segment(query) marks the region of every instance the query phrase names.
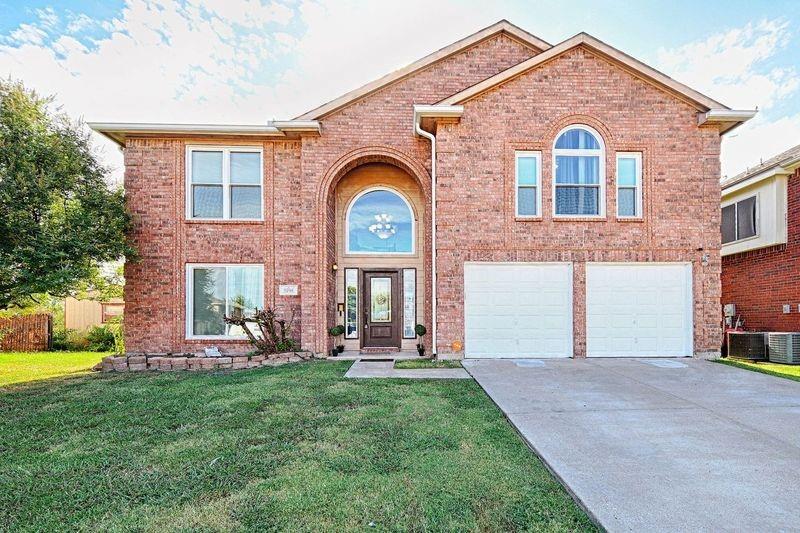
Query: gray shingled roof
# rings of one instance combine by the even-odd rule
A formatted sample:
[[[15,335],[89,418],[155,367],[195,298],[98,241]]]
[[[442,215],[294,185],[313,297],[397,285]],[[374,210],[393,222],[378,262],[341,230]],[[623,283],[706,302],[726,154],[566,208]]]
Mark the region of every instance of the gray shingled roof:
[[[779,166],[800,159],[800,144],[773,157],[761,162],[760,164],[730,178],[722,179],[721,184],[723,189],[730,186],[741,182],[749,178],[773,167]]]

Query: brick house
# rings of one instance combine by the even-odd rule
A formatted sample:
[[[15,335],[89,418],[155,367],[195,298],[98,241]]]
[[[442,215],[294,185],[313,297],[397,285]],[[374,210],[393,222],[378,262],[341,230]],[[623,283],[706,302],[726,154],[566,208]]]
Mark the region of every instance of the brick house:
[[[735,316],[742,317],[746,329],[760,331],[800,331],[800,144],[736,176],[722,180],[722,304],[735,304]]]
[[[584,33],[554,46],[503,20],[411,64],[298,117],[261,126],[93,123],[91,127],[119,143],[125,154],[125,186],[135,221],[133,236],[142,260],[126,265],[126,344],[132,352],[187,352],[213,345],[230,352],[248,349],[238,330],[223,325],[222,315],[268,305],[287,316],[293,308],[299,316],[298,335],[304,348],[323,353],[336,342],[326,334],[329,326],[343,324],[346,349],[414,349],[414,323],[429,327],[425,343],[442,355],[474,357],[551,357],[692,355],[720,350],[719,148],[722,134],[753,116],[753,112],[732,110]]]

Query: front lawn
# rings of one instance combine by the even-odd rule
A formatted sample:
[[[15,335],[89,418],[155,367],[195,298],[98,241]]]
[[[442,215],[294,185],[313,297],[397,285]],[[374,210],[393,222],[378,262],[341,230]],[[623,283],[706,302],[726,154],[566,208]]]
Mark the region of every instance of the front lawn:
[[[88,373],[94,365],[98,363],[107,354],[95,352],[0,352],[0,387],[12,384],[46,379],[61,376]]]
[[[763,362],[751,362],[736,360],[727,358],[725,359],[717,359],[716,361],[727,365],[750,370],[784,378],[800,381],[800,365],[791,365]]]
[[[315,362],[235,372],[197,373],[186,372],[80,376],[13,386],[0,393],[0,531],[40,530],[286,530],[290,531],[405,530],[497,531],[522,530],[576,531],[593,529],[593,525],[525,445],[477,384],[470,380],[343,380],[350,362]]]

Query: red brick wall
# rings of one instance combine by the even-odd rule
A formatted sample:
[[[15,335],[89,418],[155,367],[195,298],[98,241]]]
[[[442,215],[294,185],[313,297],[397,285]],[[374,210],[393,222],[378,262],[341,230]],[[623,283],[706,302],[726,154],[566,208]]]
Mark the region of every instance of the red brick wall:
[[[693,263],[695,352],[719,350],[721,335],[719,312],[720,235],[719,230],[719,134],[714,128],[697,128],[696,109],[582,49],[576,49],[467,103],[460,124],[443,125],[437,130],[439,197],[438,211],[439,285],[439,352],[448,352],[450,343],[464,339],[463,294],[463,261],[575,261],[574,278],[575,354],[585,354],[585,261],[680,261]],[[554,220],[552,216],[552,145],[559,130],[572,123],[585,123],[600,132],[606,145],[606,218],[601,220]],[[618,221],[615,217],[615,151],[643,151],[643,221]],[[542,220],[516,220],[514,205],[514,150],[542,151]],[[709,266],[701,266],[701,254],[709,254]]]
[[[696,351],[717,350],[720,338],[719,299],[719,137],[716,129],[696,127],[696,109],[580,49],[572,52],[467,103],[462,121],[439,127],[439,278],[440,352],[447,352],[452,341],[463,340],[463,260],[575,261],[575,344],[578,355],[585,351],[583,315],[584,261],[690,261],[694,264],[695,342]],[[332,219],[335,184],[350,169],[363,162],[388,162],[401,167],[417,179],[430,206],[430,144],[412,133],[413,104],[435,102],[532,56],[535,51],[502,34],[397,82],[323,118],[321,136],[294,141],[264,140],[265,222],[207,222],[185,221],[185,145],[211,141],[224,145],[253,143],[252,139],[128,139],[126,151],[126,187],[135,225],[133,235],[142,260],[126,266],[126,341],[130,352],[191,352],[213,343],[230,350],[247,350],[241,341],[185,341],[185,264],[193,262],[251,262],[265,264],[265,302],[284,310],[300,307],[302,347],[322,352],[330,342],[325,330],[332,324],[335,291],[330,267],[335,259],[335,225]],[[550,149],[557,130],[573,122],[587,123],[602,133],[607,147],[607,218],[602,221],[553,221],[550,212]],[[613,183],[615,150],[644,152],[645,218],[642,222],[616,222]],[[518,222],[513,215],[513,150],[532,149],[543,151],[543,220]],[[278,296],[277,285],[299,284],[300,296]],[[426,275],[425,316],[429,316],[431,286]],[[711,256],[709,266],[701,266],[699,247]],[[430,250],[430,231],[426,227],[425,249]],[[428,206],[423,220],[431,220]]]
[[[417,164],[422,181],[430,159],[430,145],[412,135],[413,103],[433,103],[532,56],[536,51],[504,35],[498,35],[395,83],[330,115],[323,122],[323,136],[288,142],[264,141],[265,189],[265,222],[197,222],[185,220],[185,145],[207,142],[223,145],[252,144],[253,138],[157,138],[128,138],[125,154],[125,185],[129,206],[134,216],[133,240],[139,251],[140,261],[126,265],[126,345],[130,352],[172,352],[195,351],[213,343],[227,350],[247,350],[247,344],[239,341],[185,341],[185,264],[193,262],[263,262],[265,273],[265,303],[274,304],[287,316],[292,308],[298,309],[298,333],[306,347],[323,351],[329,341],[325,331],[333,318],[334,285],[330,267],[334,253],[334,228],[330,220],[334,185],[320,193],[327,172],[336,161],[360,148],[371,147],[366,153],[380,154],[370,160],[398,162],[385,156],[394,150]],[[300,296],[278,296],[279,284],[298,284]],[[427,195],[429,182],[421,183]]]
[[[766,331],[800,331],[800,315],[797,308],[800,303],[800,169],[787,180],[787,244],[750,251],[723,257],[722,262],[722,303],[736,303],[737,311],[744,319],[746,329]],[[792,312],[788,314],[783,314],[783,304],[791,304]]]

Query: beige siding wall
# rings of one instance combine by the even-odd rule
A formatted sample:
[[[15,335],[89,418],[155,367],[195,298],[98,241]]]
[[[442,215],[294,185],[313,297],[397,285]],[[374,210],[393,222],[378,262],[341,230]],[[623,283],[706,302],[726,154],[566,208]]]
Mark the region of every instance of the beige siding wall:
[[[69,296],[65,301],[64,313],[65,317],[65,326],[68,329],[83,330],[99,325],[103,325],[103,303],[93,300],[80,300]],[[123,300],[114,300],[110,303],[121,305]]]

